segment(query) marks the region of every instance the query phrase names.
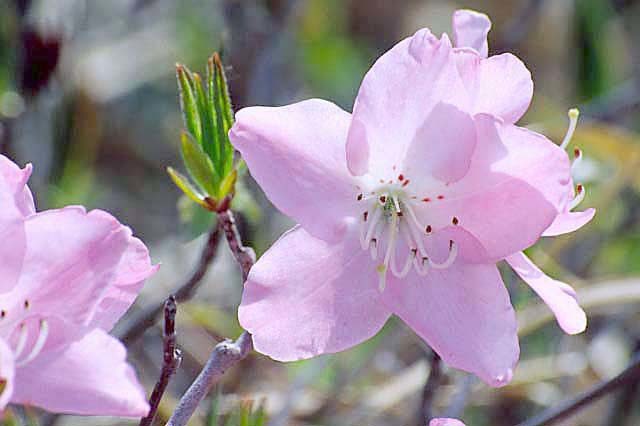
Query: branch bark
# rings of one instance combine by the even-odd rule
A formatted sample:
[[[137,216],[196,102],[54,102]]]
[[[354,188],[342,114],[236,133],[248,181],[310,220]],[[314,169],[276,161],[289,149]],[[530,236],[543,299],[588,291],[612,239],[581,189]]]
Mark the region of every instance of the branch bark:
[[[603,382],[595,386],[581,395],[549,409],[532,418],[521,423],[517,426],[543,426],[552,424],[573,414],[578,410],[620,387],[640,381],[640,356],[637,356],[632,363],[623,372],[611,379]]]
[[[177,311],[176,298],[172,295],[164,302],[164,322],[163,345],[163,362],[160,377],[155,385],[149,401],[150,409],[149,414],[139,422],[139,426],[150,426],[152,423],[163,395],[168,385],[171,378],[175,373],[179,367],[181,360],[181,353],[176,344],[175,319]]]

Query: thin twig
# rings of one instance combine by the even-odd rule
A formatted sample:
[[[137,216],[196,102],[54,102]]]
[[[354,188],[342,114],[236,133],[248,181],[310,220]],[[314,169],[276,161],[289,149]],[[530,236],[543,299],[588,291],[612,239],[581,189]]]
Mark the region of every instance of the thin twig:
[[[181,353],[176,344],[175,319],[177,311],[176,298],[172,295],[164,302],[164,322],[163,345],[163,362],[160,377],[155,385],[149,401],[150,409],[149,414],[139,422],[139,426],[150,426],[152,423],[163,395],[168,385],[171,378],[175,373],[179,367],[181,360]]]
[[[217,345],[201,372],[181,399],[166,426],[184,426],[193,415],[199,404],[206,396],[214,384],[218,382],[226,370],[245,358],[252,348],[252,337],[246,330],[235,342],[228,340],[222,342]],[[249,272],[255,261],[255,254],[252,248],[244,246],[237,228],[233,212],[227,209],[218,212],[218,227],[224,230],[228,245],[234,257],[242,269],[243,283],[247,279]]]
[[[517,426],[542,426],[552,424],[569,416],[585,406],[620,387],[640,381],[640,357],[636,357],[630,366],[618,375],[611,379],[601,383],[577,397],[545,411],[536,416],[521,423]]]
[[[174,294],[175,298],[177,302],[183,302],[191,298],[193,294],[204,277],[212,261],[216,254],[219,243],[219,237],[221,230],[220,224],[219,224],[209,232],[207,241],[201,253],[199,261],[196,269],[190,277]],[[144,334],[147,329],[155,324],[157,318],[163,310],[163,303],[149,308],[132,321],[122,334],[121,340],[127,346]]]
[[[217,345],[203,369],[187,391],[182,397],[172,416],[166,424],[166,426],[185,426],[196,410],[198,406],[208,393],[213,385],[219,381],[227,369],[231,367],[244,358],[252,348],[251,335],[247,332],[243,332],[235,342],[228,340],[222,342]]]
[[[252,248],[243,246],[236,224],[234,215],[232,211],[227,209],[218,213],[218,221],[220,226],[224,231],[230,249],[236,261],[241,267],[243,279],[243,284],[246,280],[250,269],[255,262],[256,258],[255,253]]]
[[[433,416],[432,409],[437,390],[444,376],[442,368],[442,364],[440,356],[434,351],[432,354],[429,376],[424,386],[420,408],[418,412],[418,419],[417,424],[421,426],[425,425]]]

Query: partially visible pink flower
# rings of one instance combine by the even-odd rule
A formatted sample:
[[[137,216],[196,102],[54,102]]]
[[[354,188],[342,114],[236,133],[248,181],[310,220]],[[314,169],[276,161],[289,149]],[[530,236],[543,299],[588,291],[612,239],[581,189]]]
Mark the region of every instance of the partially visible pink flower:
[[[429,423],[429,426],[465,426],[465,424],[459,420],[450,418],[434,418],[436,419],[432,419]]]
[[[133,237],[131,231],[106,212],[95,210],[87,213],[82,207],[70,207],[36,213],[31,194],[26,184],[31,172],[31,165],[21,169],[4,156],[0,156],[0,283],[0,412],[9,402],[36,406],[55,412],[86,415],[145,416],[148,410],[145,394],[126,358],[125,346],[107,333],[134,301],[144,282],[158,268],[151,265],[147,249],[141,241]]]
[[[451,366],[474,373],[493,387],[509,383],[519,354],[515,313],[495,262],[506,259],[555,312],[561,326],[571,334],[585,329],[585,317],[568,286],[548,278],[520,253],[550,230],[567,231],[574,195],[570,161],[565,151],[543,136],[515,125],[527,109],[534,91],[530,73],[522,62],[510,53],[487,57],[488,17],[473,11],[456,11],[453,21],[456,47],[445,34],[438,38],[425,29],[402,41],[378,59],[363,80],[351,114],[324,100],[310,100],[278,108],[253,107],[240,110],[229,136],[255,178],[275,206],[300,224],[282,236],[256,263],[247,280],[239,313],[240,324],[252,333],[255,349],[278,360],[289,361],[344,350],[376,334],[392,313],[404,320]]]

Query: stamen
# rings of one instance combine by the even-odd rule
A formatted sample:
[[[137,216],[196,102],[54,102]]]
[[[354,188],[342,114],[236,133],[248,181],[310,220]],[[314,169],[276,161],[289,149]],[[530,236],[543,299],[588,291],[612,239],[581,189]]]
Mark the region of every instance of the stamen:
[[[457,225],[459,224],[459,220],[458,218],[454,216],[452,219],[452,223],[453,225]]]
[[[434,262],[429,258],[429,265],[435,269],[445,269],[451,266],[455,261],[457,257],[458,251],[458,247],[453,240],[450,240],[449,245],[449,254],[447,259],[442,263],[438,263]]]
[[[369,224],[367,228],[364,222],[361,226],[361,231],[360,238],[361,248],[364,250],[368,249],[375,230],[382,216],[382,210],[378,208],[375,203],[373,206],[373,213],[367,215],[367,220]],[[366,228],[366,234],[364,233]]]
[[[570,121],[568,129],[566,134],[560,146],[563,150],[569,145],[576,129],[579,115],[579,111],[577,108],[573,108],[568,111],[568,116]]]
[[[576,187],[576,195],[569,205],[569,210],[573,210],[576,207],[584,200],[586,193],[586,192],[583,185],[579,184]]]
[[[577,149],[574,149],[574,161],[572,162],[571,167],[573,173],[582,160],[583,154],[582,156],[582,152],[579,148],[575,148]]]
[[[24,366],[26,364],[34,360],[41,352],[44,347],[48,337],[49,330],[49,326],[47,320],[40,320],[40,330],[36,341],[31,351],[27,357],[22,360],[16,361],[15,365],[18,367]]]
[[[19,335],[15,350],[14,351],[14,358],[17,359],[22,353],[25,347],[27,342],[28,332],[26,325],[23,323],[19,325]]]

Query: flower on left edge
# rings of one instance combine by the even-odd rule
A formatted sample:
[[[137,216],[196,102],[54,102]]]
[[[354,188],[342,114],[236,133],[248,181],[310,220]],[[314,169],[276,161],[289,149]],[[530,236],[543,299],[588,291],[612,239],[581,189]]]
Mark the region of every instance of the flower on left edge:
[[[439,38],[424,28],[397,44],[376,61],[363,80],[351,114],[329,102],[315,99],[277,108],[251,107],[239,111],[229,137],[253,176],[275,206],[300,224],[285,234],[255,264],[248,277],[238,315],[241,325],[252,334],[255,349],[278,360],[289,361],[344,350],[376,334],[393,313],[402,319],[451,366],[474,373],[491,386],[508,384],[519,356],[516,316],[495,263],[505,259],[548,305],[564,331],[573,335],[586,329],[586,317],[570,287],[545,275],[522,252],[543,236],[559,235],[579,228],[591,219],[595,211],[572,212],[585,194],[581,186],[574,190],[568,153],[547,138],[515,124],[526,111],[533,96],[533,83],[527,67],[511,53],[488,56],[487,34],[492,26],[487,15],[462,9],[453,15],[454,44],[445,33]],[[577,118],[572,114],[571,130]]]
[[[151,264],[147,248],[140,240],[132,236],[131,230],[104,211],[95,210],[88,212],[78,205],[36,213],[31,192],[27,186],[31,164],[22,169],[0,154],[0,412],[10,403],[36,406],[52,412],[86,415],[105,415],[129,417],[144,417],[149,408],[142,388],[132,367],[126,362],[126,348],[108,332],[134,301],[145,280],[158,269]]]

